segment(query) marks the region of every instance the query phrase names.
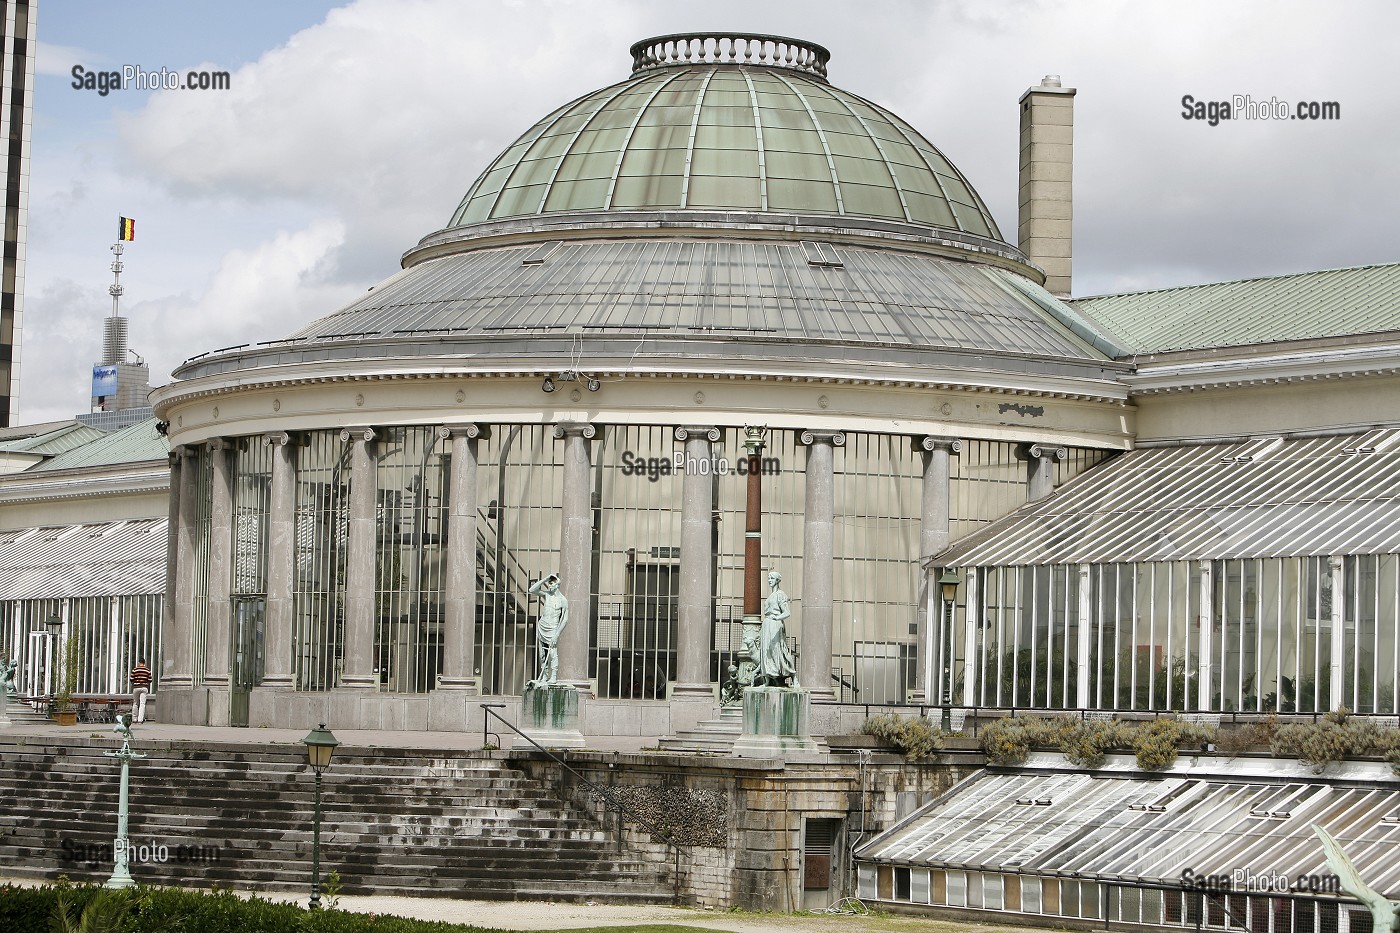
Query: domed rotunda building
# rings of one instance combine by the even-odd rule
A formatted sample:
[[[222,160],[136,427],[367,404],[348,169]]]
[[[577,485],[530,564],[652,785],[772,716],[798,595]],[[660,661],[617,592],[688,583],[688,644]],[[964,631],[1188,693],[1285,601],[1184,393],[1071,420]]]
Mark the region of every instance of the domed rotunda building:
[[[665,36],[633,45],[630,77],[559,107],[526,131],[472,184],[446,224],[403,255],[402,270],[352,303],[281,339],[207,353],[186,361],[153,400],[174,447],[171,590],[160,701],[165,721],[295,727],[327,717],[339,728],[464,729],[481,701],[510,702],[536,674],[534,581],[557,571],[571,610],[559,647],[559,680],[588,687],[580,718],[584,734],[671,734],[713,713],[720,684],[742,649],[748,439],[760,437],[761,566],[781,572],[800,678],[822,711],[853,703],[962,702],[974,687],[964,661],[978,634],[945,621],[934,554],[1129,445],[1135,428],[1120,349],[1044,286],[1059,256],[1033,260],[1006,240],[970,181],[918,130],[888,110],[829,83],[827,50],[799,40],[736,34]],[[1067,104],[1072,91],[1047,86],[1040,98]]]

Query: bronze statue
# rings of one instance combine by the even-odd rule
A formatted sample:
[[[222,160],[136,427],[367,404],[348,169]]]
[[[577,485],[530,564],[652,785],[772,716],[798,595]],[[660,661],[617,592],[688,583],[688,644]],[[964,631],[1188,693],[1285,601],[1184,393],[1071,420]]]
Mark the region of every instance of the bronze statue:
[[[775,570],[769,573],[768,582],[772,590],[763,605],[761,624],[753,658],[756,669],[754,680],[755,686],[798,686],[796,669],[792,651],[788,643],[784,621],[791,616],[790,599],[780,588],[781,574]]]
[[[1391,933],[1400,929],[1398,905],[1370,887],[1362,880],[1351,861],[1334,838],[1320,826],[1313,824],[1312,828],[1322,842],[1328,865],[1337,877],[1343,889],[1369,908],[1372,915],[1372,933]]]
[[[528,592],[541,598],[541,607],[536,626],[539,668],[537,677],[527,683],[527,687],[541,687],[554,685],[557,681],[558,667],[558,641],[568,623],[568,601],[559,590],[559,579],[557,574],[552,573],[530,585]]]

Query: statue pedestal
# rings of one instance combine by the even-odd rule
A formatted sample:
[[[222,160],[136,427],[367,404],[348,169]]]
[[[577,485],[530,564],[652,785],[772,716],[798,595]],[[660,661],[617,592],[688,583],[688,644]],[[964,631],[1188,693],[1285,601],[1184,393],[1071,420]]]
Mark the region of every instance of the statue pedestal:
[[[584,748],[586,743],[579,727],[579,693],[573,686],[566,684],[553,684],[544,686],[526,686],[522,698],[520,730],[527,736],[544,748]]]
[[[824,754],[827,750],[823,743],[812,738],[809,727],[810,693],[805,689],[777,687],[751,687],[744,690],[743,731],[733,747],[734,756],[753,758],[786,758]]]

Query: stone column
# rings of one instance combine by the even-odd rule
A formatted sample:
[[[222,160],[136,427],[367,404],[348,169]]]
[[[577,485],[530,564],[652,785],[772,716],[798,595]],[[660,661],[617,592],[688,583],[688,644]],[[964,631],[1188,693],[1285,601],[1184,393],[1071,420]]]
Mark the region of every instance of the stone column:
[[[264,435],[263,442],[272,448],[272,454],[267,541],[267,587],[264,622],[264,676],[260,687],[290,689],[294,686],[292,659],[294,605],[293,598],[295,549],[296,472],[296,449],[286,432]]]
[[[1028,462],[1028,490],[1027,501],[1035,501],[1050,495],[1054,490],[1054,465],[1067,457],[1066,447],[1038,444],[1022,444],[1017,447],[1017,456]]]
[[[176,626],[176,609],[178,586],[179,556],[180,499],[183,459],[180,448],[175,447],[168,456],[170,475],[168,494],[168,513],[165,586],[162,603],[161,643],[162,657],[147,659],[161,680],[155,686],[163,688],[165,674],[164,661],[165,645],[173,639]]]
[[[352,443],[348,528],[347,534],[345,605],[344,665],[340,682],[341,687],[375,690],[380,684],[375,670],[374,651],[376,612],[376,571],[378,534],[376,434],[371,427],[342,430],[341,439]]]
[[[588,659],[592,580],[591,576],[593,540],[590,440],[596,436],[596,427],[585,423],[561,422],[554,427],[554,438],[564,440],[562,491],[562,521],[559,575],[561,592],[568,601],[569,617],[558,647],[559,657],[558,681],[591,691],[588,675]]]
[[[721,429],[711,426],[676,428],[675,438],[682,442],[686,466],[682,487],[677,657],[677,678],[672,688],[672,697],[712,700],[715,694],[710,679],[710,658],[712,645],[714,489],[712,444],[721,438]],[[712,466],[702,471],[697,465],[703,462]]]
[[[234,446],[221,438],[213,438],[207,444],[212,463],[212,486],[211,491],[208,598],[204,665],[204,684],[209,687],[227,688],[230,678],[230,640],[233,528],[233,474],[231,458]]]
[[[834,447],[845,445],[843,432],[805,430],[800,435],[800,442],[808,447],[805,486],[802,615],[801,682],[816,702],[836,702],[831,677],[833,612],[834,544]]]
[[[451,442],[451,473],[449,481],[448,545],[444,601],[443,644],[443,670],[438,681],[438,688],[464,691],[471,694],[479,692],[474,663],[474,644],[476,613],[478,482],[478,437],[487,436],[487,430],[475,424],[438,427],[438,436]]]
[[[946,550],[950,543],[950,458],[961,453],[961,441],[932,435],[913,438],[913,448],[921,453],[923,462],[919,559],[921,568],[916,615],[916,649],[923,659],[912,699],[916,702],[924,702],[935,695],[934,642],[941,628],[941,617],[934,619],[933,614],[943,612],[942,596],[937,581],[942,568],[934,564],[932,558]]]
[[[191,661],[194,581],[193,577],[194,561],[197,482],[197,465],[194,448],[182,445],[176,449],[182,460],[179,472],[179,495],[175,603],[172,627],[163,643],[164,654],[162,687],[169,690],[189,690],[193,685]]]

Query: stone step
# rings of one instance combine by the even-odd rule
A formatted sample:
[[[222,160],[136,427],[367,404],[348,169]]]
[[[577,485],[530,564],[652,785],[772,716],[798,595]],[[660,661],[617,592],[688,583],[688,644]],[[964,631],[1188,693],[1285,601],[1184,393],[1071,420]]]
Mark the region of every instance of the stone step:
[[[473,897],[569,899],[578,890],[580,899],[665,903],[672,900],[669,864],[620,847],[617,839],[588,809],[563,800],[507,762],[485,755],[400,754],[338,756],[322,781],[325,816],[321,836],[324,865],[341,871],[347,891],[437,894],[469,891]],[[219,863],[138,865],[132,869],[141,881],[303,887],[308,871],[315,785],[301,754],[280,746],[226,746],[192,749],[154,742],[132,767],[130,836],[136,843],[217,847]],[[0,799],[19,803],[0,812],[0,862],[22,877],[105,880],[111,865],[89,868],[68,858],[61,843],[108,852],[118,796],[117,764],[101,753],[116,746],[105,734],[93,738],[73,736],[31,744],[0,739]]]

